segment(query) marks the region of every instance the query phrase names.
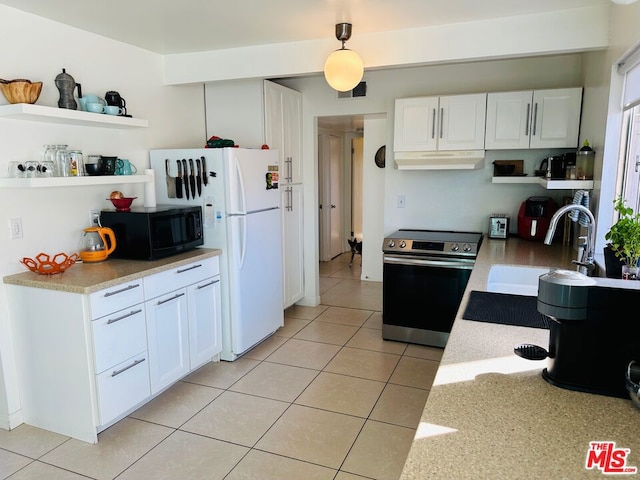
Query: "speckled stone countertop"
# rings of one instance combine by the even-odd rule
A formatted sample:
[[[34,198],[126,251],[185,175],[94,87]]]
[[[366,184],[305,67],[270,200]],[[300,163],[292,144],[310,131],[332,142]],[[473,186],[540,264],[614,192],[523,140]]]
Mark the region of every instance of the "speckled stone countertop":
[[[505,241],[485,239],[470,279],[403,471],[401,480],[462,479],[564,479],[607,478],[601,470],[584,468],[590,441],[614,441],[617,448],[630,449],[626,465],[640,467],[640,411],[630,400],[572,391],[550,385],[540,376],[546,361],[535,362],[523,359],[513,354],[513,347],[520,343],[533,343],[548,348],[548,330],[462,320],[470,290],[486,290],[487,278],[490,267],[495,264],[511,264],[575,269],[569,265],[574,252],[567,248],[511,238]]]
[[[159,260],[149,261],[128,260],[111,258],[103,262],[91,263],[77,263],[61,274],[49,275],[42,275],[28,271],[3,277],[3,282],[7,284],[46,289],[64,291],[72,293],[88,294],[126,282],[137,279],[206,258],[220,255],[222,250],[197,248],[192,250]]]

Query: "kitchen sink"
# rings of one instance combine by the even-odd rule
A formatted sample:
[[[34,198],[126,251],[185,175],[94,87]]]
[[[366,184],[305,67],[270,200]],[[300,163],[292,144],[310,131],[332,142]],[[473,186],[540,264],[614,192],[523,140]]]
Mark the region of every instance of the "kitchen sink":
[[[489,273],[487,283],[487,291],[492,292],[513,294],[531,296],[537,296],[538,292],[538,281],[540,276],[548,272],[552,269],[548,267],[534,267],[515,265],[503,265],[499,264],[491,267]]]

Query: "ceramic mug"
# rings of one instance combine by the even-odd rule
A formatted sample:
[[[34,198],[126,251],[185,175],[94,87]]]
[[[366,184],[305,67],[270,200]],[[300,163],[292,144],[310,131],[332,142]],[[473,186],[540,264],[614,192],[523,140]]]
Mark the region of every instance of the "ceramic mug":
[[[115,156],[101,156],[101,158],[103,166],[103,175],[114,175],[115,173],[117,157]]]
[[[104,105],[101,103],[96,103],[92,102],[90,103],[86,103],[85,107],[87,112],[98,113],[103,113],[104,111]]]
[[[123,115],[124,113],[123,109],[117,106],[109,105],[108,105],[104,107],[104,111],[106,114],[113,115]]]
[[[116,166],[115,175],[132,175],[137,173],[137,169],[129,160],[125,159],[118,159],[116,162]]]
[[[106,101],[102,98],[97,95],[93,94],[87,94],[78,98],[80,107],[81,110],[88,111],[87,105],[91,103],[99,103],[106,106]]]

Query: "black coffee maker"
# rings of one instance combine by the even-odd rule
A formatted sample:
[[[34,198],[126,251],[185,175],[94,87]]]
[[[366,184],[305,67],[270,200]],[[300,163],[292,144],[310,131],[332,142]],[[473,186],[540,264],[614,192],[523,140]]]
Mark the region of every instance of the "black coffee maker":
[[[108,106],[116,106],[122,109],[122,116],[128,116],[126,109],[126,103],[125,99],[121,97],[117,91],[107,91],[105,94],[105,100]]]
[[[528,344],[515,346],[515,354],[531,360],[547,360],[547,366],[542,372],[542,377],[549,383],[560,388],[623,398],[628,398],[625,381],[625,374],[630,361],[640,360],[640,323],[632,312],[615,310],[614,305],[636,305],[640,299],[640,290],[629,288],[619,288],[600,284],[600,278],[587,277],[575,271],[555,270],[540,277],[537,304],[538,312],[548,317],[550,325],[549,346],[547,350],[540,346]]]

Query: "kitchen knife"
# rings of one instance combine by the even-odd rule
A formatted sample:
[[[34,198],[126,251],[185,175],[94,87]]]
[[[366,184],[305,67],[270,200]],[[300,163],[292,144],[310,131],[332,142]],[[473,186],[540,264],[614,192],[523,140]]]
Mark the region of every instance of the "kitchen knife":
[[[182,169],[180,160],[176,160],[177,166],[177,176],[175,179],[176,198],[183,198],[182,183]]]
[[[190,173],[189,177],[191,193],[192,197],[195,198],[196,190],[195,173],[193,159],[189,159]]]
[[[198,196],[201,196],[202,186],[202,170],[201,161],[198,157],[198,159],[196,159],[196,164],[197,170],[196,183],[198,194]]]
[[[183,171],[182,169],[183,178],[182,176],[183,181],[182,181],[185,192],[186,198],[189,199],[189,188],[188,175],[187,164],[185,159],[182,159],[182,163]]]
[[[207,186],[208,184],[208,174],[206,164],[206,160],[204,156],[201,157],[202,165],[202,180],[204,185]]]
[[[166,176],[165,174],[167,189],[167,194],[169,198],[175,198],[176,196],[175,185],[175,181],[174,177],[171,177],[170,172],[170,163],[169,159],[165,159],[165,164]]]

